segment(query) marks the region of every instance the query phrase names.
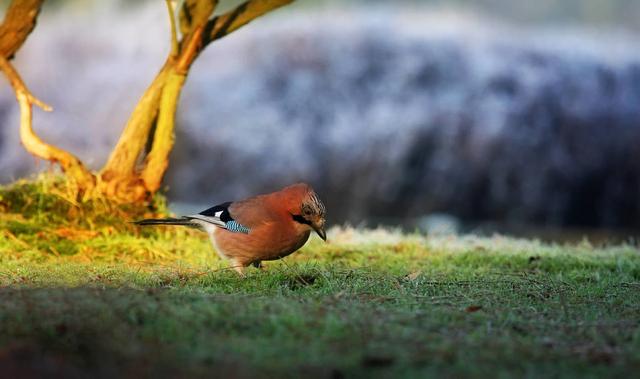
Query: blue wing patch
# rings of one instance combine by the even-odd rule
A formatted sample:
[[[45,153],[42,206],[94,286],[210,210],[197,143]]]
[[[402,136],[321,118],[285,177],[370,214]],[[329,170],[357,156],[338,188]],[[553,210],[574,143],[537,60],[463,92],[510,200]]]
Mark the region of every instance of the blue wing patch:
[[[222,221],[226,230],[236,233],[241,233],[248,234],[250,231],[250,229],[242,225],[236,221],[232,218],[229,212],[229,207],[233,202],[227,202],[215,206],[208,209],[198,214],[200,215],[216,219]],[[220,225],[220,223],[213,222],[215,224]]]
[[[250,229],[240,224],[234,220],[231,220],[225,223],[225,225],[226,229],[232,232],[248,234],[250,231]]]

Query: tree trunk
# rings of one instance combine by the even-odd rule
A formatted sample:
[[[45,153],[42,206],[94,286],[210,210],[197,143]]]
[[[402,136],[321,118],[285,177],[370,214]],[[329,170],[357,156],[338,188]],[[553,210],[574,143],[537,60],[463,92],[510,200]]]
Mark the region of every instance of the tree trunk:
[[[179,73],[173,69],[168,72],[165,85],[162,92],[160,107],[160,111],[158,117],[151,150],[147,156],[141,175],[144,184],[148,191],[153,193],[159,190],[164,174],[168,168],[169,160],[169,155],[173,147],[175,138],[174,133],[176,111],[180,94],[186,79],[186,75]]]
[[[51,109],[31,94],[9,62],[34,28],[43,0],[14,0],[8,8],[4,22],[0,27],[0,68],[5,74],[14,88],[21,111],[21,139],[26,149],[37,157],[59,163],[66,175],[77,189],[78,199],[83,200],[98,197],[106,197],[118,203],[132,203],[144,201],[159,190],[169,163],[169,156],[174,144],[175,119],[179,98],[192,64],[206,46],[213,41],[223,37],[264,14],[289,3],[294,0],[248,0],[227,13],[212,17],[218,0],[184,0],[179,11],[179,29],[175,17],[172,1],[166,0],[171,26],[171,51],[165,63],[134,109],[117,143],[100,173],[95,175],[88,171],[79,159],[65,151],[47,144],[36,135],[32,128],[32,104],[38,105],[47,111]],[[146,157],[141,159],[147,141],[151,141],[151,148]],[[178,39],[178,28],[182,37]]]

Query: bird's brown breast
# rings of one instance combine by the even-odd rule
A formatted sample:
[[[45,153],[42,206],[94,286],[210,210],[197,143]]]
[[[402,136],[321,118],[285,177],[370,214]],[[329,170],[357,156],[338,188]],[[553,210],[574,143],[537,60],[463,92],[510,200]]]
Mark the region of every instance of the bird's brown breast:
[[[238,259],[247,264],[260,260],[273,260],[282,258],[294,252],[303,246],[309,238],[310,230],[287,230],[274,224],[266,224],[254,228],[247,234],[236,233],[221,229],[216,230],[213,236],[216,247],[224,255],[232,259]]]

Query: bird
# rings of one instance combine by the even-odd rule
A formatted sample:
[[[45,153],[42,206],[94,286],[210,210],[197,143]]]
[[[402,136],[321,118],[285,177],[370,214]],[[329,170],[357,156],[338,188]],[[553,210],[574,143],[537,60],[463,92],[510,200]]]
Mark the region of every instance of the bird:
[[[179,218],[147,219],[133,221],[138,225],[179,225],[198,228],[208,233],[213,246],[221,258],[230,260],[232,268],[241,276],[245,276],[245,268],[251,265],[261,268],[262,262],[284,258],[301,248],[307,241],[313,230],[326,242],[327,237],[325,229],[326,215],[326,207],[311,186],[305,183],[297,183],[272,193],[259,195],[242,200],[222,203],[209,208],[197,214],[183,216]]]

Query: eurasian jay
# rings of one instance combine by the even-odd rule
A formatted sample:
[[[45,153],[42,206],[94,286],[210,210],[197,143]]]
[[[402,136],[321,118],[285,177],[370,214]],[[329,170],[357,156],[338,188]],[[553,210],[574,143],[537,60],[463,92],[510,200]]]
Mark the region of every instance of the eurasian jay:
[[[233,268],[244,277],[244,268],[250,265],[261,268],[261,261],[279,259],[289,255],[303,246],[307,241],[312,229],[326,242],[325,221],[326,208],[310,185],[303,183],[299,183],[284,188],[279,191],[249,198],[244,200],[219,204],[200,213],[179,218],[153,219],[146,219],[134,222],[139,225],[182,225],[200,228],[208,233],[218,255],[231,261]]]

